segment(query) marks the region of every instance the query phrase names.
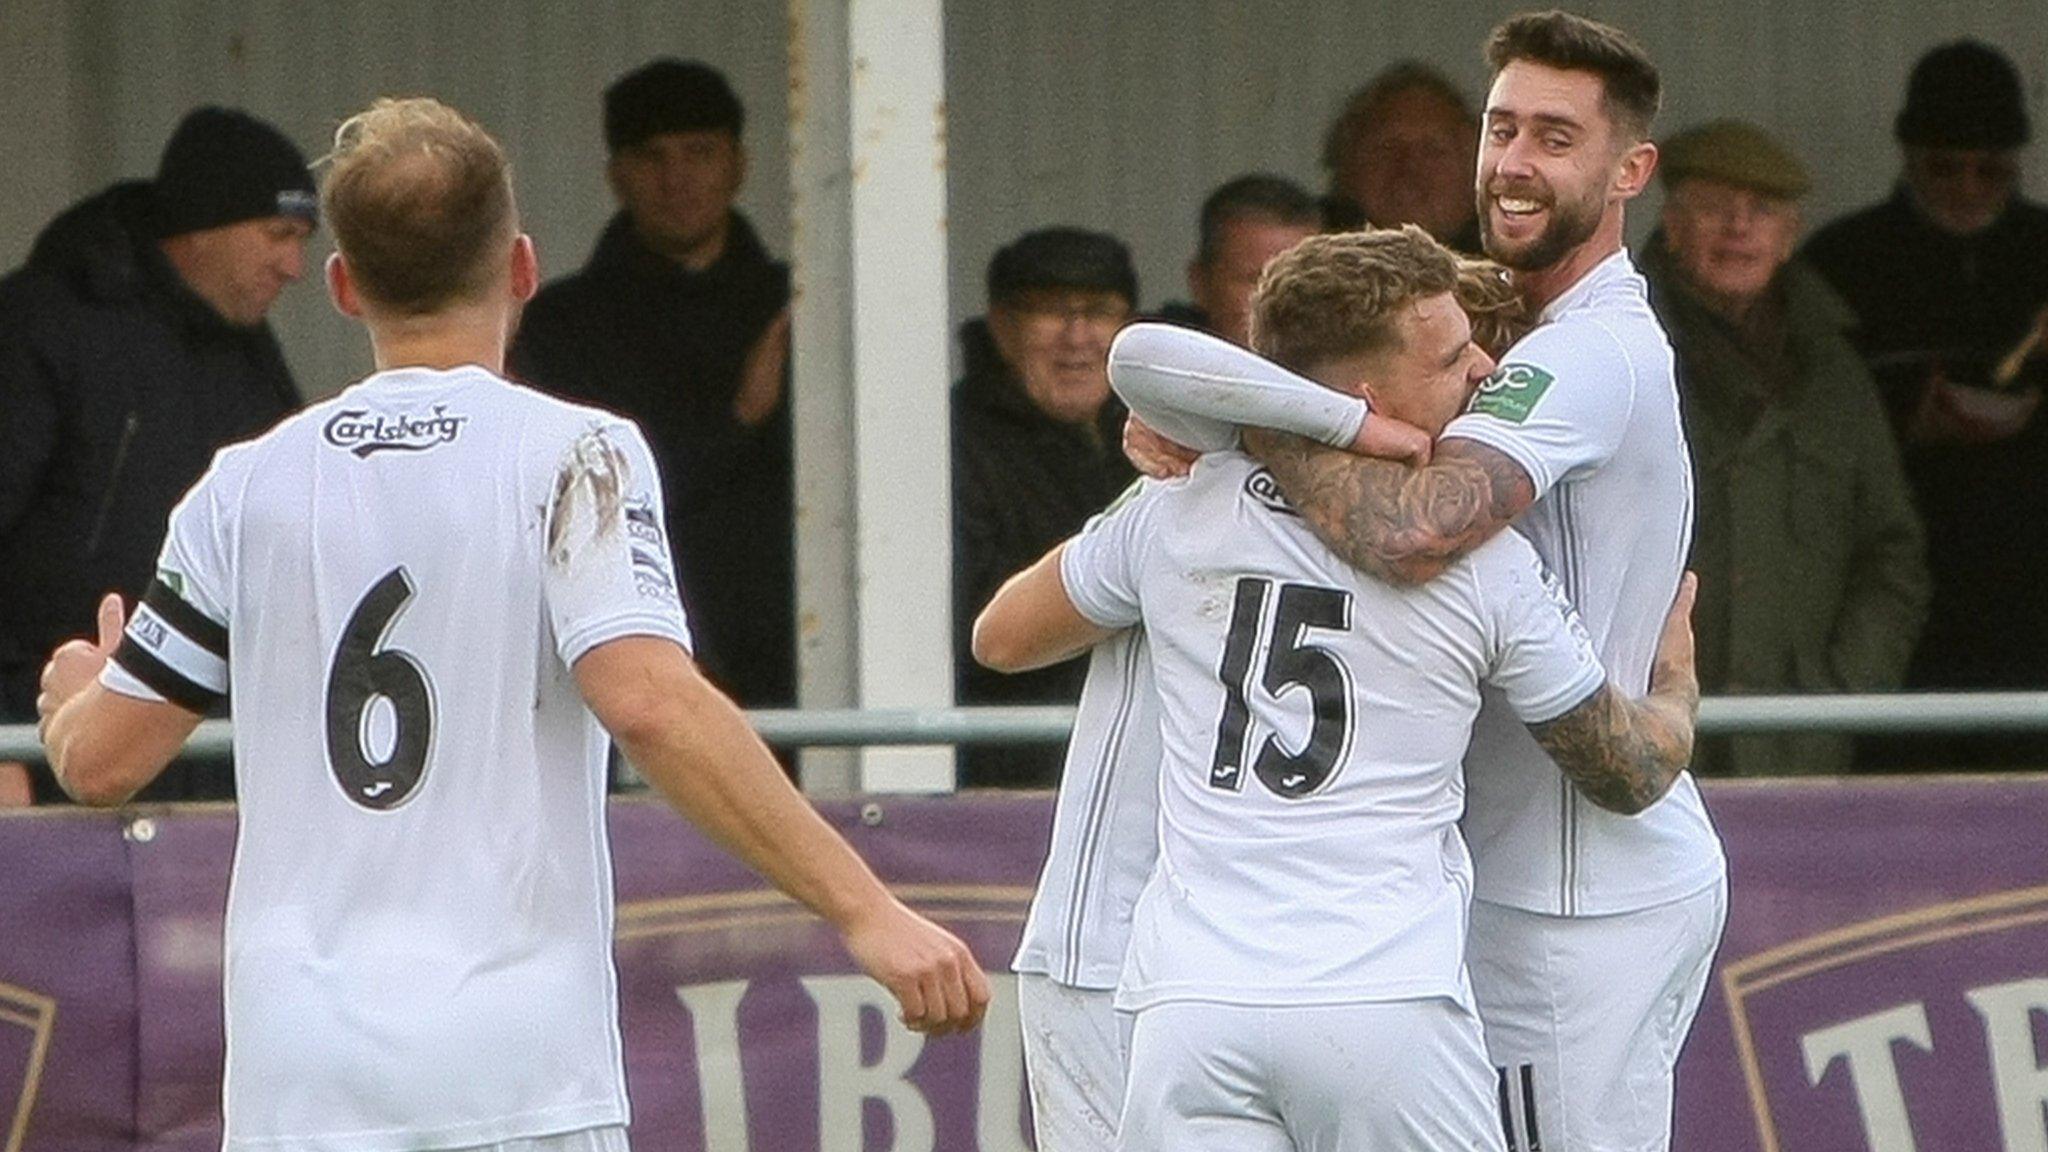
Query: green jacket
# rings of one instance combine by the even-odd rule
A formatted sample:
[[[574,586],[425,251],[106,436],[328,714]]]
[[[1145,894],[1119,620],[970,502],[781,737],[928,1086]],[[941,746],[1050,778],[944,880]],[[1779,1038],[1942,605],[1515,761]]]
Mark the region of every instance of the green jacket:
[[[1642,263],[1655,308],[1670,334],[1696,478],[1697,520],[1690,565],[1701,577],[1695,624],[1702,689],[1709,694],[1879,691],[1899,686],[1924,621],[1930,592],[1923,529],[1901,469],[1894,437],[1869,373],[1845,335],[1854,317],[1817,275],[1796,258],[1778,273],[1780,357],[1763,355],[1680,285],[1661,236],[1653,237]],[[1834,774],[1850,769],[1852,739],[1833,733],[1793,733],[1702,740],[1694,765],[1707,775]]]

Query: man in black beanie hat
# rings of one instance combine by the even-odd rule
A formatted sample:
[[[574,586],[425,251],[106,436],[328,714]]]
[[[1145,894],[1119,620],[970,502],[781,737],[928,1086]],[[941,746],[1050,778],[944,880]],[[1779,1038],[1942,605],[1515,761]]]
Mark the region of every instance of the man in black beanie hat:
[[[1029,673],[1005,675],[981,667],[970,654],[971,623],[1005,580],[1079,529],[1134,479],[1119,446],[1124,409],[1111,395],[1106,360],[1110,341],[1131,316],[1138,296],[1135,270],[1126,247],[1111,235],[1057,226],[1027,233],[996,253],[987,269],[988,315],[965,325],[961,333],[966,372],[953,388],[951,411],[953,566],[956,697],[963,704],[1072,703],[1078,698],[1087,663],[1079,659]],[[961,786],[1050,787],[1057,781],[1063,750],[1057,745],[964,747],[959,758]]]
[[[2026,93],[2017,70],[1997,48],[1964,39],[1934,48],[1917,61],[1893,129],[1903,155],[1902,179],[1889,200],[1842,218],[1814,235],[1804,254],[1850,305],[1859,322],[1858,341],[1887,400],[1901,436],[1903,462],[1926,525],[1933,597],[1923,638],[1906,683],[1910,689],[2048,689],[2048,601],[2036,589],[2048,561],[2048,519],[2035,510],[2048,494],[2048,423],[2037,415],[2048,363],[2048,209],[2019,197],[2021,150],[2031,137]],[[2048,765],[2048,740],[2031,736],[1890,743],[1877,757],[1918,766],[1972,766],[1988,763]]]
[[[791,426],[784,391],[789,342],[787,265],[772,259],[734,202],[746,173],[743,106],[722,75],[702,63],[663,57],[619,78],[603,95],[603,130],[609,153],[606,176],[619,207],[582,271],[548,284],[527,308],[509,360],[513,374],[540,388],[622,412],[640,422],[663,468],[667,515],[701,661],[714,680],[747,707],[794,704],[795,658]]]
[[[316,222],[318,198],[304,156],[277,129],[241,111],[203,106],[182,119],[163,150],[155,180],[120,182],[62,212],[39,236],[26,263],[0,282],[0,571],[8,573],[9,592],[0,598],[0,722],[33,721],[37,674],[46,653],[67,638],[93,633],[97,596],[110,588],[133,598],[149,583],[171,505],[201,475],[217,448],[261,431],[298,406],[300,397],[265,316],[282,290],[304,273],[304,245]],[[224,770],[168,774],[148,795],[160,799],[225,796],[232,784]],[[21,800],[27,773],[0,765],[0,803]],[[34,791],[54,798],[54,782],[37,772]]]

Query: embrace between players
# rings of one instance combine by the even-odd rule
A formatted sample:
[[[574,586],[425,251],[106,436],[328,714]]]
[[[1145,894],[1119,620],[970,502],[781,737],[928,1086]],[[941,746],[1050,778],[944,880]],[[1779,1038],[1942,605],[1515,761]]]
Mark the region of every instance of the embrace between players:
[[[1093,650],[1045,868],[1015,964],[1040,1148],[1260,1152],[1348,1149],[1645,1152],[1669,1147],[1673,1067],[1700,1000],[1727,909],[1723,854],[1686,767],[1697,705],[1690,625],[1692,487],[1669,346],[1622,244],[1623,207],[1651,178],[1658,74],[1638,45],[1612,28],[1557,12],[1511,18],[1495,30],[1476,185],[1485,250],[1512,273],[1511,291],[1414,228],[1309,238],[1267,265],[1252,305],[1252,352],[1161,324],[1127,328],[1111,350],[1111,380],[1139,418],[1128,443],[1153,476],[1000,591],[975,624],[975,657],[996,669],[1023,670]],[[1504,290],[1528,310],[1527,334],[1502,332]]]
[[[1148,483],[998,594],[977,627],[977,654],[1007,668],[1094,650],[1045,873],[1017,961],[1040,1149],[1652,1149],[1668,1143],[1671,1073],[1725,917],[1725,866],[1686,764],[1696,697],[1682,573],[1692,496],[1667,347],[1621,244],[1622,206],[1652,175],[1656,72],[1633,42],[1606,27],[1552,12],[1498,28],[1478,184],[1486,242],[1538,323],[1493,366],[1461,303],[1498,325],[1503,289],[1412,230],[1315,238],[1273,264],[1261,285],[1254,356],[1189,333],[1139,326],[1116,345],[1112,375],[1147,422],[1203,455],[1184,479]],[[240,830],[226,925],[226,1147],[609,1152],[627,1146],[603,802],[607,732],[681,813],[841,931],[854,958],[898,997],[907,1026],[944,1033],[979,1023],[989,986],[963,943],[899,903],[791,787],[738,712],[695,671],[648,448],[630,423],[507,383],[503,346],[538,278],[500,149],[478,126],[433,100],[381,101],[340,130],[321,193],[336,239],[329,293],[369,330],[378,372],[218,459],[173,513],[159,573],[130,621],[110,597],[97,640],[61,647],[45,669],[39,709],[52,769],[81,801],[119,804],[162,770],[213,703],[233,699]],[[396,431],[374,445],[326,433],[335,420]],[[1140,430],[1134,441],[1164,461],[1179,451]]]

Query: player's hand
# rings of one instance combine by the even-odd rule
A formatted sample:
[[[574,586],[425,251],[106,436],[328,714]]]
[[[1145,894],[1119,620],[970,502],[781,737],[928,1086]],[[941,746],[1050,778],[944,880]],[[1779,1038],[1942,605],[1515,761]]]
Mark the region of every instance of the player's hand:
[[[786,306],[769,324],[748,353],[740,374],[740,385],[733,404],[733,416],[742,426],[753,427],[765,421],[782,401],[791,345],[791,316]]]
[[[1187,476],[1201,453],[1160,434],[1133,414],[1127,418],[1123,433],[1123,448],[1125,456],[1141,474],[1156,479],[1172,479]]]
[[[1691,619],[1698,583],[1696,573],[1688,571],[1683,574],[1680,587],[1663,625],[1653,663],[1650,686],[1651,694],[1679,698],[1696,714],[1699,692],[1695,663],[1695,646]]]
[[[876,916],[845,931],[846,944],[859,966],[898,999],[903,1024],[913,1031],[941,1036],[978,1027],[989,1003],[990,989],[986,976],[966,945],[952,934],[892,899]]]
[[[1355,438],[1346,450],[1355,455],[1396,461],[1419,467],[1429,463],[1434,444],[1428,434],[1421,429],[1373,410],[1366,415]]]
[[[37,706],[40,729],[46,729],[50,720],[61,707],[95,680],[120,641],[125,625],[125,611],[118,593],[108,593],[100,603],[98,611],[98,636],[96,641],[74,640],[67,642],[56,650],[42,671]]]

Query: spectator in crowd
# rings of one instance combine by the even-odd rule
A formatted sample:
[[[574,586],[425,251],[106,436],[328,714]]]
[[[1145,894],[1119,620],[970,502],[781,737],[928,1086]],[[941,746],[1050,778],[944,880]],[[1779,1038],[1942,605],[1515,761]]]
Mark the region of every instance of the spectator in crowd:
[[[1478,119],[1462,90],[1438,70],[1415,60],[1398,62],[1376,75],[1348,99],[1325,136],[1322,161],[1331,181],[1324,205],[1330,230],[1418,224],[1455,251],[1477,255],[1481,250],[1473,186],[1479,130]]]
[[[988,315],[962,328],[965,373],[952,396],[953,596],[957,699],[968,704],[1071,703],[1078,698],[1086,661],[1074,660],[1032,673],[1008,676],[983,669],[970,655],[971,623],[1005,580],[1080,528],[1135,478],[1120,449],[1124,409],[1112,399],[1107,372],[1107,349],[1118,330],[1130,319],[1137,296],[1136,273],[1125,245],[1105,234],[1057,226],[1028,233],[997,252],[988,267]],[[961,752],[960,783],[964,786],[1047,787],[1057,782],[1062,750],[1057,745],[966,747]]]
[[[1794,252],[1810,177],[1800,159],[1764,130],[1747,123],[1721,120],[1680,134],[1664,143],[1660,168],[1667,190],[1660,224],[1642,259],[1654,306],[1670,337],[1696,477],[1697,519],[1690,567],[1702,575],[1694,619],[1701,686],[1708,692],[1860,692],[1898,688],[1924,619],[1929,590],[1922,531],[1875,384],[1847,334],[1855,320],[1838,296]],[[1832,733],[1790,733],[1701,740],[1694,757],[1697,771],[1745,775],[1846,773],[1854,755],[1850,737]]]
[[[25,264],[0,281],[0,565],[10,584],[0,603],[0,722],[34,721],[39,669],[54,646],[94,631],[98,598],[110,589],[133,599],[149,584],[172,504],[201,475],[220,446],[254,435],[299,406],[300,397],[266,316],[280,293],[304,272],[304,245],[318,217],[316,191],[303,154],[276,128],[241,111],[203,106],[184,116],[165,145],[154,180],[121,181],[60,213],[39,235]],[[197,799],[230,796],[233,782],[222,765],[175,770],[150,789],[145,799]],[[55,799],[59,793],[46,773],[0,764],[0,800]]]
[[[795,699],[795,653],[791,425],[785,394],[790,286],[787,266],[771,257],[734,202],[746,173],[742,105],[723,76],[705,64],[663,58],[618,79],[603,96],[608,178],[619,207],[581,271],[548,284],[528,306],[509,361],[515,375],[545,390],[612,409],[639,422],[664,474],[667,523],[697,645],[697,656],[713,679],[746,707],[789,705]]]
[[[2048,209],[2019,198],[2020,152],[2031,132],[2020,76],[2003,54],[1981,42],[1961,41],[1934,48],[1916,63],[1894,131],[1903,152],[1903,175],[1891,198],[1827,226],[1808,243],[1805,255],[1847,301],[1860,323],[1859,343],[1901,429],[1905,470],[1926,524],[1934,590],[1926,632],[1907,679],[1908,686],[1931,689],[2048,689],[2048,598],[2038,594],[2038,573],[2048,565],[2048,519],[2031,510],[2048,487],[2048,429],[2036,411],[2048,374],[2041,348],[2048,319]],[[1975,759],[2048,763],[2048,742],[2028,737],[1947,742],[1942,751]]]
[[[1320,229],[1322,210],[1315,197],[1293,182],[1264,172],[1240,176],[1216,188],[1203,203],[1199,221],[1198,248],[1186,271],[1190,302],[1167,304],[1160,318],[1204,330],[1245,347],[1249,344],[1250,301],[1267,261]]]

